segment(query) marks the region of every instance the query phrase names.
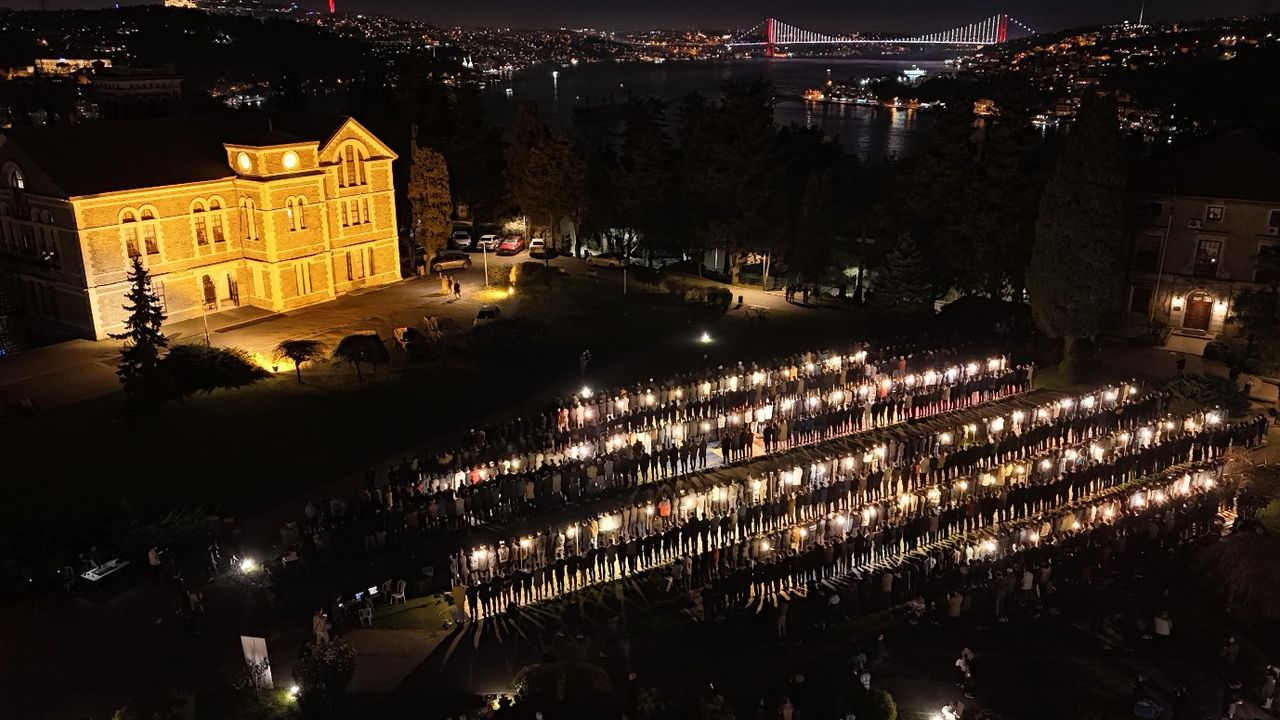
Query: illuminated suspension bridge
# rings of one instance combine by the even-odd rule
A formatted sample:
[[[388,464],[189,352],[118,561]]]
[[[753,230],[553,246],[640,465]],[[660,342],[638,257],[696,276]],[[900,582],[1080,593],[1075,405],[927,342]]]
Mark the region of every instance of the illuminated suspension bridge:
[[[924,45],[957,45],[980,46],[1000,43],[1007,40],[1011,23],[1030,33],[1034,31],[1005,14],[999,14],[986,19],[945,31],[916,36],[903,37],[860,35],[833,35],[799,28],[773,18],[767,18],[753,27],[734,36],[726,45],[730,47],[764,47],[767,56],[773,56],[778,47],[804,45],[901,44]]]

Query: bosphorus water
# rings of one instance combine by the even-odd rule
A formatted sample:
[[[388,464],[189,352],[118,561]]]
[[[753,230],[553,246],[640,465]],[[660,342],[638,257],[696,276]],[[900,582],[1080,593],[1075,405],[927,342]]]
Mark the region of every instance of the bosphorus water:
[[[817,127],[838,140],[851,152],[865,158],[906,155],[925,138],[932,119],[928,111],[919,112],[875,107],[806,103],[801,96],[806,89],[820,86],[829,78],[837,82],[849,82],[861,78],[895,74],[915,65],[932,75],[945,69],[944,63],[936,61],[788,58],[762,59],[666,62],[661,64],[641,63],[598,63],[567,66],[538,65],[491,84],[484,90],[484,101],[492,123],[509,128],[520,102],[535,102],[547,122],[566,129],[575,123],[575,108],[623,101],[628,93],[659,98],[672,105],[690,92],[715,97],[725,81],[748,81],[760,77],[773,84],[775,100],[775,116],[779,124]]]

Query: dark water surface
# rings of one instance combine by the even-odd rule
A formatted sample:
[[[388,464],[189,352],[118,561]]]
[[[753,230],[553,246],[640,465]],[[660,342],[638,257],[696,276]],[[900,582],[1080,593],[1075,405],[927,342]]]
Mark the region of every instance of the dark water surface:
[[[661,64],[635,63],[601,63],[570,66],[540,66],[523,70],[490,85],[483,94],[490,121],[505,127],[510,125],[520,103],[530,101],[537,103],[545,120],[568,129],[576,121],[579,128],[591,125],[607,128],[617,123],[617,112],[599,106],[621,102],[628,93],[658,97],[672,104],[683,96],[695,92],[714,97],[725,81],[746,81],[762,77],[774,86],[777,122],[820,128],[858,156],[874,158],[906,154],[926,137],[932,118],[928,111],[920,112],[871,107],[806,103],[801,97],[806,88],[819,87],[829,78],[839,82],[900,72],[914,64],[932,75],[943,70],[945,64],[935,61],[764,58],[744,60],[666,62]],[[592,105],[598,110],[584,114],[574,109]]]

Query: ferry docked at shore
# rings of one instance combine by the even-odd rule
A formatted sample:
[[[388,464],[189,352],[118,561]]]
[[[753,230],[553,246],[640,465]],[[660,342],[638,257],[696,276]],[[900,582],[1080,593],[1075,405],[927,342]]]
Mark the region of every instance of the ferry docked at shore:
[[[814,103],[876,107],[883,107],[896,110],[926,110],[944,106],[941,101],[923,102],[913,98],[907,99],[895,97],[889,100],[881,101],[868,91],[860,88],[857,89],[829,82],[825,88],[810,88],[803,93],[803,99],[807,102]]]
[[[862,89],[857,89],[829,82],[824,89],[813,88],[806,90],[803,95],[804,100],[808,102],[847,105],[877,106],[881,103],[874,95]]]

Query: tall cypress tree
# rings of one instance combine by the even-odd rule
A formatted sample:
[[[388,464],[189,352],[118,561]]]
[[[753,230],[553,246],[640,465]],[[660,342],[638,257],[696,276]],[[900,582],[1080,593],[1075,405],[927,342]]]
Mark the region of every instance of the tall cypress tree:
[[[883,312],[894,315],[910,316],[924,314],[931,311],[935,296],[930,280],[930,271],[927,262],[909,233],[903,233],[894,248],[886,254],[880,266],[873,288],[872,305]]]
[[[110,335],[114,339],[123,340],[117,374],[130,401],[138,405],[153,405],[163,401],[162,381],[160,375],[161,351],[168,346],[168,341],[161,328],[166,316],[152,287],[150,276],[139,259],[135,257],[128,275],[130,289],[126,294],[127,304],[122,307],[129,313],[124,332]]]
[[[1124,277],[1128,243],[1124,223],[1124,188],[1126,176],[1122,160],[1116,105],[1110,97],[1096,96],[1086,100],[1042,195],[1035,230],[1035,239],[1027,281],[1033,314],[1038,325],[1048,336],[1063,339],[1064,370],[1069,368],[1076,340],[1096,336],[1106,315],[1112,310]]]
[[[412,162],[407,191],[413,217],[416,242],[425,249],[428,260],[444,248],[452,227],[452,205],[449,174],[444,157],[439,153],[413,141]]]

